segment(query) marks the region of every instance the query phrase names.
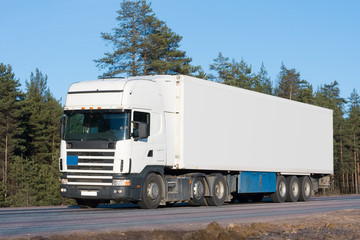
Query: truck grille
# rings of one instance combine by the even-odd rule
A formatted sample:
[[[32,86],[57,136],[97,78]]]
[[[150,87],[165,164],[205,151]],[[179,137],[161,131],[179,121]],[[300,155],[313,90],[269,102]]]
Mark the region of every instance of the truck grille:
[[[108,151],[101,150],[97,151],[92,149],[91,151],[87,150],[74,150],[76,149],[67,152],[68,159],[70,157],[75,157],[76,161],[67,164],[67,176],[69,185],[86,186],[112,186],[112,175],[113,171],[114,161],[115,152],[110,150]]]

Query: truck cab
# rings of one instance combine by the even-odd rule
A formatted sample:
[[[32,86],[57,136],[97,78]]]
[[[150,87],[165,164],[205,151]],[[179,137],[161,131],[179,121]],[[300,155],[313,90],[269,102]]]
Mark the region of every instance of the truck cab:
[[[107,202],[111,199],[117,199],[136,202],[141,200],[141,191],[145,176],[151,171],[163,176],[163,169],[166,164],[166,142],[164,118],[164,110],[158,84],[154,81],[146,79],[106,79],[76,83],[69,88],[61,124],[61,147],[60,170],[63,174],[61,178],[61,194],[65,197],[76,199],[79,204],[93,206],[101,202]]]

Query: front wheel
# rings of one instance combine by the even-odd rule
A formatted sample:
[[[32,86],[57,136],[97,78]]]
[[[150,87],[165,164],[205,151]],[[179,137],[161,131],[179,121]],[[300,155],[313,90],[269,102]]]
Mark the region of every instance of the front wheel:
[[[161,176],[154,173],[150,173],[146,178],[142,190],[142,199],[138,204],[140,208],[145,209],[154,209],[158,207],[162,199],[163,193],[163,181]]]

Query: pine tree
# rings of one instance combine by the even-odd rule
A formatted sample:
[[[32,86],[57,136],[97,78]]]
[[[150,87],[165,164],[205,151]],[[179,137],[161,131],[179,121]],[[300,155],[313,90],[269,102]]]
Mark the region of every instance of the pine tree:
[[[11,164],[10,167],[10,174],[12,181],[11,190],[12,194],[9,197],[8,204],[13,207],[28,206],[33,206],[38,205],[36,201],[36,196],[38,193],[37,189],[34,183],[34,180],[39,171],[36,168],[37,165],[33,159],[29,159],[17,156]]]
[[[188,75],[193,72],[192,66],[190,64],[191,58],[186,57],[186,52],[179,50],[180,44],[182,37],[174,32],[169,28],[164,23],[160,22],[160,27],[156,29],[155,28],[153,33],[149,34],[149,39],[150,45],[147,59],[147,63],[148,69],[146,73],[153,74],[183,74]]]
[[[21,113],[21,103],[23,96],[19,89],[20,85],[19,80],[15,79],[15,76],[10,65],[7,66],[0,62],[0,164],[2,172],[0,179],[3,186],[1,192],[4,196],[0,197],[0,201],[6,201],[9,189],[10,180],[8,175],[9,171],[9,166],[16,154],[20,154],[23,149],[21,145],[23,142],[20,136],[23,131],[18,121]],[[0,202],[0,205],[5,205],[5,202]]]
[[[62,200],[59,193],[59,180],[58,163],[60,139],[59,133],[60,129],[59,119],[62,113],[62,108],[59,102],[51,94],[47,86],[47,76],[42,74],[37,68],[35,74],[31,73],[29,82],[26,82],[26,98],[24,102],[24,118],[26,128],[25,135],[27,140],[26,145],[27,151],[23,158],[19,158],[12,166],[12,176],[14,180],[13,189],[13,196],[10,203],[15,206],[20,205],[19,199],[25,196],[29,197],[27,201],[20,204],[39,205],[59,204]],[[17,172],[24,172],[20,176]]]
[[[0,181],[0,207],[5,207],[7,206],[6,201],[6,193],[5,186],[3,182],[4,181]]]
[[[339,83],[335,81],[330,84],[326,84],[322,86],[316,91],[314,99],[314,104],[323,107],[328,108],[333,110],[333,131],[334,137],[333,141],[334,145],[334,164],[335,180],[337,185],[340,189],[342,193],[346,193],[347,183],[346,185],[347,167],[345,162],[348,158],[345,146],[346,141],[344,113],[344,108],[346,101],[340,95]]]
[[[117,13],[119,14],[117,18],[118,23],[118,27],[114,28],[112,33],[102,33],[102,38],[113,46],[114,51],[105,53],[105,57],[94,61],[100,69],[109,69],[101,77],[110,77],[120,75],[132,76],[154,74],[191,74],[196,72],[197,68],[190,65],[191,59],[187,57],[184,51],[179,50],[180,44],[182,37],[171,31],[164,22],[159,20],[155,15],[150,5],[144,0],[130,1],[124,0],[121,4],[121,8]]]
[[[298,93],[294,96],[294,100],[297,101],[305,103],[312,104],[314,100],[314,97],[313,88],[311,84],[304,80],[302,80],[299,82],[299,86]]]
[[[231,64],[230,67],[230,81],[224,83],[233,86],[251,90],[254,89],[254,76],[252,73],[252,67],[247,64],[243,59],[239,62],[235,61],[235,59],[233,59]]]
[[[38,163],[44,163],[53,164],[55,160],[55,155],[59,145],[59,120],[62,112],[62,108],[60,104],[51,94],[47,86],[47,76],[42,74],[37,68],[35,74],[31,73],[30,78],[30,82],[26,82],[26,86],[27,90],[26,95],[25,105],[27,120],[27,156],[35,158]]]
[[[273,91],[272,88],[272,84],[271,79],[268,75],[268,73],[265,67],[263,62],[260,68],[260,71],[255,75],[254,79],[254,83],[253,90],[255,90],[255,91],[267,94],[272,95]]]
[[[346,121],[348,129],[349,145],[349,149],[351,152],[352,157],[349,159],[353,159],[349,166],[351,173],[353,177],[353,185],[354,193],[359,194],[359,159],[360,137],[360,97],[354,88],[349,99],[349,106],[348,117]]]
[[[222,83],[231,82],[231,75],[230,73],[231,65],[228,57],[224,57],[220,51],[217,58],[213,59],[214,64],[210,64],[210,68],[209,69],[216,72],[216,75],[211,75],[210,78],[211,79],[217,82]]]

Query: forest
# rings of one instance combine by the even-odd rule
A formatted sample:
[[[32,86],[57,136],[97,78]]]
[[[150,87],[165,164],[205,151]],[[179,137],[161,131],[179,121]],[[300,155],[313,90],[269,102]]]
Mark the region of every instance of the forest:
[[[201,66],[192,66],[192,59],[180,48],[182,37],[171,30],[164,21],[158,19],[149,2],[142,0],[133,1],[123,0],[117,13],[117,24],[111,33],[101,33],[101,38],[114,48],[112,52],[105,52],[103,57],[93,61],[103,74],[99,77],[137,76],[155,74],[185,74],[229,85],[327,108],[333,111],[334,173],[330,192],[344,194],[359,193],[360,183],[360,164],[359,159],[360,137],[360,97],[355,88],[349,97],[343,98],[340,93],[340,82],[334,81],[329,84],[324,84],[314,89],[311,83],[301,78],[300,71],[294,68],[288,67],[283,62],[279,67],[279,73],[275,82],[270,79],[264,63],[258,72],[253,71],[252,66],[243,59],[230,58],[220,53],[210,62],[207,73]],[[29,78],[25,83],[25,91],[20,90],[21,85],[14,72],[10,63],[0,62],[0,207],[57,205],[73,203],[59,195],[60,175],[58,164],[60,139],[60,118],[62,114],[62,102],[53,96],[48,86],[48,76],[37,69],[29,74]]]

